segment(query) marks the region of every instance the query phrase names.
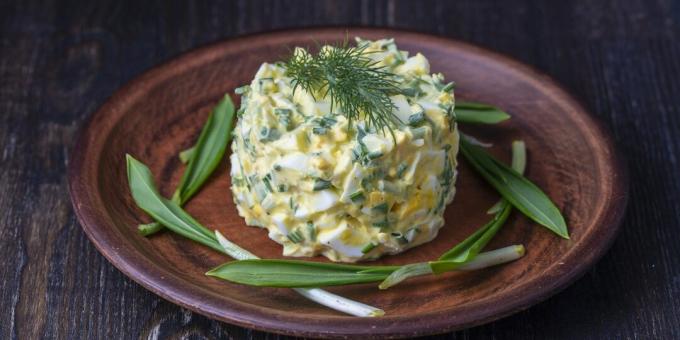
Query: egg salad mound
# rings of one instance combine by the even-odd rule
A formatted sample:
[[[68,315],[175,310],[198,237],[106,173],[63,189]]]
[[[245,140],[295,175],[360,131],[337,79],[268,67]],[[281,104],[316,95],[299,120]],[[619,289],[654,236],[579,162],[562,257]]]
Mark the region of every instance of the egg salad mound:
[[[231,167],[232,193],[239,213],[249,225],[268,229],[270,239],[283,245],[283,254],[287,256],[313,256],[321,254],[334,261],[352,262],[378,258],[384,254],[395,254],[432,240],[444,223],[443,213],[446,206],[454,198],[459,137],[455,120],[453,86],[445,83],[443,74],[430,74],[429,62],[420,52],[410,58],[408,52],[398,50],[393,39],[370,41],[357,38],[357,45],[365,48],[363,53],[398,78],[401,91],[391,96],[395,119],[391,131],[377,129],[362,118],[349,121],[340,109],[319,93],[310,93],[292,84],[283,63],[262,64],[251,83],[236,90],[242,98],[232,142]],[[299,47],[294,53],[309,53]]]

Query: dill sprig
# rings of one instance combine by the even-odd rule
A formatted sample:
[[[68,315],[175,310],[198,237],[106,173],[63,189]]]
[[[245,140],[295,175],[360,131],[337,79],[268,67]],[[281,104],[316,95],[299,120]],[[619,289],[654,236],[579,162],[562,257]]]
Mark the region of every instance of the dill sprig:
[[[393,113],[394,105],[389,95],[400,93],[400,89],[393,73],[387,71],[367,56],[370,52],[365,51],[368,45],[349,47],[346,39],[341,45],[321,48],[317,55],[313,55],[302,49],[297,49],[285,64],[288,76],[292,78],[293,92],[299,87],[307,91],[316,99],[315,95],[330,98],[332,111],[334,107],[338,107],[347,118],[350,127],[353,121],[357,120],[364,116],[368,127],[373,127],[384,132],[386,127],[393,136],[392,123],[401,122]]]

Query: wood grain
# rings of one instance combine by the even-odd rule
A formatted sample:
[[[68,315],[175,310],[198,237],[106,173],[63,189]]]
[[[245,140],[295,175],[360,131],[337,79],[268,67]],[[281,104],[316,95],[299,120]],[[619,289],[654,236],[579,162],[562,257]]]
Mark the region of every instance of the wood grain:
[[[578,277],[604,253],[616,234],[627,200],[627,176],[611,141],[594,120],[569,95],[543,75],[505,57],[465,44],[424,34],[382,29],[318,28],[251,35],[207,46],[180,56],[143,74],[115,93],[87,122],[75,147],[69,171],[69,189],[77,215],[86,233],[104,256],[128,276],[162,297],[211,317],[252,328],[297,335],[342,337],[351,335],[405,337],[437,333],[484,323],[526,308],[562,289]],[[250,287],[226,283],[202,274],[225,261],[225,256],[169,233],[148,239],[139,236],[135,226],[149,219],[136,208],[126,188],[124,156],[127,152],[149,165],[166,197],[177,184],[182,167],[175,155],[193,143],[210,109],[223,95],[248,82],[263,61],[274,61],[295,46],[310,46],[316,41],[340,42],[346,34],[372,39],[394,37],[402,49],[427,55],[432,69],[458,81],[458,98],[493,103],[509,111],[514,119],[498,126],[470,129],[477,137],[503,146],[493,151],[506,157],[512,139],[524,139],[531,154],[527,172],[561,208],[570,227],[571,240],[565,241],[522,218],[514,217],[489,247],[524,243],[530,251],[522,261],[488,270],[424,278],[386,291],[378,291],[374,285],[339,287],[332,290],[386,310],[385,318],[350,318],[305,301],[289,290]],[[435,241],[402,254],[382,258],[376,264],[404,264],[432,260],[489,220],[483,209],[492,205],[497,196],[465,166],[461,166],[455,203],[446,208],[446,224]],[[231,202],[229,172],[225,164],[186,209],[200,221],[263,258],[281,258],[281,247],[269,239],[263,230],[247,227]]]
[[[0,3],[0,212],[0,308],[0,338],[231,338],[268,339],[280,337],[247,330],[192,313],[163,300],[126,278],[100,255],[78,227],[66,195],[65,167],[78,125],[115,90],[138,73],[191,48],[234,35],[287,27],[331,24],[392,26],[463,39],[509,55],[550,75],[582,99],[586,107],[609,127],[631,167],[631,201],[622,231],[608,254],[580,280],[558,295],[530,309],[493,323],[438,337],[457,339],[537,338],[566,339],[680,338],[680,235],[675,231],[680,223],[680,182],[677,177],[680,142],[675,136],[680,129],[680,48],[679,39],[680,11],[677,3],[665,0],[601,2],[467,1],[311,1],[151,2],[103,1],[91,2],[23,0]]]

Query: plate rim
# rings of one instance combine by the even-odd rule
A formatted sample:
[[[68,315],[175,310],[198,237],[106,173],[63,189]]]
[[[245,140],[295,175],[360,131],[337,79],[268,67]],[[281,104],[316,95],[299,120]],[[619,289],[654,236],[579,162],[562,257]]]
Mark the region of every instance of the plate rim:
[[[621,228],[628,201],[629,184],[628,169],[610,133],[603,123],[591,114],[574,96],[551,77],[509,56],[465,42],[437,35],[400,29],[357,26],[321,26],[258,32],[217,41],[189,50],[160,63],[129,80],[118,89],[81,124],[76,141],[71,150],[68,169],[68,187],[75,214],[81,227],[100,253],[112,264],[129,278],[165,299],[208,317],[248,328],[288,335],[338,338],[355,335],[382,337],[407,337],[441,333],[470,327],[490,322],[516,313],[557,294],[579,278],[608,251]],[[106,111],[114,110],[116,101],[134,99],[134,90],[146,82],[170,75],[205,59],[211,59],[210,52],[241,43],[245,46],[254,38],[293,34],[311,34],[342,31],[370,32],[387,36],[392,32],[430,39],[461,48],[510,66],[534,80],[559,92],[569,105],[578,108],[605,146],[610,151],[608,162],[616,172],[612,182],[612,202],[601,214],[609,219],[602,221],[602,231],[583,241],[584,246],[595,245],[587,255],[551,281],[543,273],[534,283],[535,289],[507,300],[502,304],[474,303],[464,308],[471,311],[450,316],[444,310],[417,316],[387,316],[379,318],[360,318],[345,316],[325,316],[319,321],[292,314],[281,315],[274,312],[279,310],[245,303],[228,298],[229,304],[208,302],[210,296],[205,292],[185,289],[180,282],[162,280],[162,270],[146,257],[124,252],[135,247],[98,225],[107,220],[107,213],[88,203],[96,196],[79,179],[88,174],[92,175],[86,167],[86,159],[91,129]],[[417,322],[427,319],[427,323]]]

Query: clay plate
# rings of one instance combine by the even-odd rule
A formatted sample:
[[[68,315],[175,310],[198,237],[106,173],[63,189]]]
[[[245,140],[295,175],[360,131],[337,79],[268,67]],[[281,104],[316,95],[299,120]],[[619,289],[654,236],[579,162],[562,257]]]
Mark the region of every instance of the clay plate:
[[[627,177],[610,138],[596,121],[566,92],[547,77],[511,59],[471,45],[428,35],[395,30],[360,28],[320,28],[257,34],[217,43],[184,54],[139,76],[114,94],[86,123],[71,157],[69,184],[74,208],[85,232],[103,255],[122,272],[159,296],[209,317],[250,328],[294,335],[336,337],[359,335],[378,337],[403,337],[443,332],[477,325],[515,313],[551,296],[578,278],[606,251],[616,234],[627,202]],[[456,98],[497,104],[514,116],[510,121],[494,126],[461,126],[462,131],[494,144],[492,152],[507,162],[512,139],[523,139],[529,148],[527,176],[545,190],[562,210],[568,222],[572,240],[564,240],[515,213],[487,249],[522,243],[529,249],[525,258],[510,264],[468,273],[454,273],[416,279],[386,291],[379,291],[376,284],[329,288],[334,292],[385,309],[385,318],[357,318],[343,315],[305,300],[288,289],[257,288],[232,284],[203,275],[207,270],[229,260],[223,255],[167,232],[147,239],[136,233],[136,224],[151,220],[133,204],[127,185],[124,154],[129,153],[149,165],[163,194],[170,196],[183,168],[176,155],[194,142],[210,110],[224,93],[232,93],[236,87],[249,83],[261,62],[279,60],[292,47],[343,39],[346,34],[368,38],[395,37],[400,49],[422,53],[430,59],[432,72],[440,72],[457,83]],[[375,264],[401,264],[434,259],[490,218],[484,213],[499,197],[462,161],[455,200],[446,210],[446,223],[436,240],[396,256],[386,257]],[[247,227],[237,213],[231,197],[227,162],[185,208],[206,226],[220,230],[227,237],[263,258],[281,258],[281,247],[269,239],[263,229]]]

